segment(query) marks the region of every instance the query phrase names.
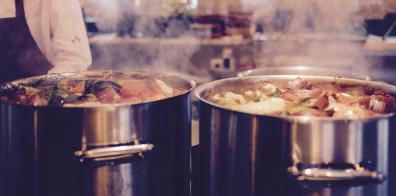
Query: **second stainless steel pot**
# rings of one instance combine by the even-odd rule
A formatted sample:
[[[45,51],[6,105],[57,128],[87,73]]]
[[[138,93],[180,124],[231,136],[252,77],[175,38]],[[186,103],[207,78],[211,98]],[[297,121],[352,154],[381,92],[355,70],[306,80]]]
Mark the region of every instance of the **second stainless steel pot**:
[[[300,182],[318,182],[326,184],[330,182],[351,182],[355,183],[366,182],[376,185],[362,187],[362,191],[353,194],[350,192],[340,193],[336,196],[376,195],[381,196],[395,194],[395,169],[390,166],[395,164],[396,150],[395,133],[396,129],[395,116],[391,114],[373,118],[348,120],[305,117],[284,117],[257,115],[235,111],[218,105],[207,100],[207,96],[216,92],[223,92],[250,84],[277,79],[295,79],[299,77],[325,81],[334,81],[351,84],[366,85],[384,90],[391,93],[396,93],[396,87],[380,83],[358,80],[328,77],[280,75],[276,76],[269,76],[238,78],[216,81],[196,88],[195,94],[200,100],[200,142],[202,163],[202,195],[209,196],[226,196],[249,195],[253,196],[272,195],[309,195],[302,193],[294,192],[289,182],[290,177]]]

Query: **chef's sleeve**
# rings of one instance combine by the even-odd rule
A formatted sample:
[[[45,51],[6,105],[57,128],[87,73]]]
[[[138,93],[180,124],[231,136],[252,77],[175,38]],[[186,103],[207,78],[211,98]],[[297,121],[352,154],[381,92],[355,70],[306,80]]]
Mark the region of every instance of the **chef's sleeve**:
[[[51,37],[51,46],[54,53],[54,59],[52,62],[55,67],[48,72],[50,73],[71,72],[82,71],[86,70],[92,63],[92,59],[86,30],[82,14],[81,6],[79,0],[52,0],[51,3],[50,25]]]

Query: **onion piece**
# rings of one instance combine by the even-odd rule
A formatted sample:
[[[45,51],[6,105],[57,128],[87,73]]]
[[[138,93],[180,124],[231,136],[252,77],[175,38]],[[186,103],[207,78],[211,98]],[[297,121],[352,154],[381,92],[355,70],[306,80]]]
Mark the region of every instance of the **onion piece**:
[[[370,97],[369,105],[369,109],[373,110],[375,112],[380,113],[384,113],[386,110],[386,104],[385,102],[380,100],[376,97],[372,97],[371,99]]]
[[[231,92],[226,92],[224,95],[225,99],[232,100],[238,103],[239,104],[246,104],[247,102],[246,100],[242,95]]]
[[[275,114],[284,112],[286,109],[286,102],[284,99],[272,97],[273,98],[269,98],[264,101],[256,102],[251,102],[244,104],[239,105],[235,105],[233,108],[240,111],[249,113],[260,114]]]
[[[167,96],[172,96],[174,92],[174,89],[166,84],[166,83],[158,79],[155,80],[155,81],[158,86],[159,86],[163,93]]]
[[[260,89],[262,94],[269,95],[274,95],[278,88],[275,85],[268,83],[264,84]]]
[[[223,105],[229,107],[233,107],[237,105],[244,104],[248,103],[247,102],[246,99],[242,95],[231,92],[226,92],[223,97],[219,94],[215,94],[211,99],[215,101],[221,105]]]

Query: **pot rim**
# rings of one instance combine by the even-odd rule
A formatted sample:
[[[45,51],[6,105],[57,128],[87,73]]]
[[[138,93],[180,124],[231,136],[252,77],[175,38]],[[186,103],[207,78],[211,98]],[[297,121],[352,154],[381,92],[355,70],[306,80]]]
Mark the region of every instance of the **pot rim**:
[[[259,118],[260,117],[267,117],[284,120],[291,122],[309,123],[313,121],[332,122],[361,122],[374,121],[383,119],[387,119],[391,117],[395,116],[395,111],[394,113],[382,114],[372,117],[352,118],[345,118],[323,117],[301,116],[284,116],[265,114],[257,114],[245,112],[223,106],[209,101],[201,96],[206,90],[229,83],[246,80],[251,81],[259,80],[267,81],[272,78],[277,79],[295,79],[299,78],[306,79],[319,79],[323,81],[339,81],[348,82],[356,84],[364,84],[369,86],[375,88],[383,90],[388,93],[396,95],[396,86],[381,82],[364,80],[330,76],[297,75],[263,75],[261,76],[254,76],[236,77],[218,80],[207,83],[200,85],[194,89],[193,94],[195,96],[202,102],[207,104],[217,109],[220,109],[225,111],[229,111],[234,113],[248,115]]]
[[[135,103],[124,103],[106,104],[102,104],[95,106],[69,106],[65,107],[53,106],[37,106],[26,104],[20,104],[12,102],[0,101],[0,104],[4,104],[12,106],[20,106],[32,108],[51,108],[74,109],[110,109],[120,107],[125,107],[143,105],[160,102],[185,95],[191,93],[193,89],[197,86],[196,82],[184,76],[171,73],[167,72],[154,72],[143,70],[132,71],[110,70],[91,70],[87,71],[75,72],[55,73],[38,76],[36,76],[10,81],[3,84],[16,84],[27,81],[32,80],[36,80],[44,78],[59,77],[69,77],[74,75],[85,74],[101,74],[109,73],[132,74],[139,74],[151,76],[160,76],[173,77],[181,80],[190,86],[189,87],[174,95],[160,99]]]
[[[365,80],[372,80],[370,76],[363,72],[352,72],[351,70],[347,70],[332,68],[324,68],[311,66],[301,65],[295,66],[282,66],[264,67],[252,69],[240,72],[235,76],[240,77],[256,76],[277,75],[303,75],[322,76],[326,76],[330,77],[335,76],[345,78]],[[292,74],[288,74],[292,72]]]

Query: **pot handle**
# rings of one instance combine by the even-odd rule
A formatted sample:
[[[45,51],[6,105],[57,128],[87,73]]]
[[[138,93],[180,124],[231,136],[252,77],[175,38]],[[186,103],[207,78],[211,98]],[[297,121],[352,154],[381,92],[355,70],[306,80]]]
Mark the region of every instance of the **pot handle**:
[[[356,169],[331,169],[325,168],[327,169],[317,168],[310,168],[299,170],[297,167],[293,166],[288,168],[289,173],[297,177],[297,180],[322,182],[339,181],[364,180],[368,180],[381,182],[385,180],[385,176],[383,173],[376,171],[370,171],[364,168],[360,167]]]
[[[76,151],[74,154],[82,160],[90,159],[91,160],[113,160],[123,158],[131,157],[136,154],[138,154],[152,150],[155,146],[151,144],[138,144],[136,145],[127,145],[111,147],[106,147],[98,148],[87,150]]]

